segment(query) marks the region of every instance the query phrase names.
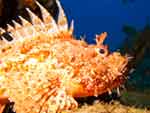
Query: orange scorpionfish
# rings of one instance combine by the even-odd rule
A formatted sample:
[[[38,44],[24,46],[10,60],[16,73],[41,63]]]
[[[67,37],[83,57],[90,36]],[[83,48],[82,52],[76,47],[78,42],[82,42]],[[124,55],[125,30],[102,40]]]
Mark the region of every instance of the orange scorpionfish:
[[[96,44],[88,44],[83,40],[76,40],[73,35],[73,21],[68,28],[68,22],[63,9],[58,0],[56,0],[58,6],[59,12],[57,21],[55,21],[49,12],[40,4],[36,2],[41,11],[42,19],[35,15],[31,10],[27,8],[27,11],[31,18],[31,22],[27,21],[27,20],[20,16],[21,24],[20,24],[13,20],[14,27],[8,24],[6,32],[2,27],[0,30],[0,34],[8,33],[12,37],[12,41],[7,41],[3,36],[0,42],[0,111],[4,108],[5,104],[12,101],[15,102],[14,109],[17,113],[57,113],[63,110],[68,110],[72,109],[77,108],[78,104],[74,98],[92,96],[97,96],[118,87],[123,84],[126,78],[124,73],[127,70],[128,58],[127,56],[123,56],[118,52],[110,53],[107,46],[102,44],[105,39],[107,34],[106,32],[96,36]]]

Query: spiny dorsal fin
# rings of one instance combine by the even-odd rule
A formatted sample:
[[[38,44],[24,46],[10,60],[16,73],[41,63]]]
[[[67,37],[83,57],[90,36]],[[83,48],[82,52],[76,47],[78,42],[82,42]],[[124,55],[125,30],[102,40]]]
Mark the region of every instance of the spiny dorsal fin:
[[[58,32],[58,28],[56,23],[52,16],[51,15],[40,3],[36,1],[36,3],[40,9],[42,16],[45,28],[46,32],[48,32],[50,34]]]
[[[14,25],[15,30],[20,29],[22,27],[19,23],[14,20],[12,20],[12,22]]]
[[[40,18],[36,15],[28,8],[26,8],[27,11],[30,17],[31,21],[33,25],[43,24],[43,23]]]
[[[1,36],[2,39],[4,43],[8,43],[8,39],[7,41],[6,38],[3,36]]]
[[[1,43],[0,47],[2,47],[7,46],[12,44],[12,42],[7,40],[4,36],[1,36],[2,39],[0,45]]]
[[[74,30],[74,21],[72,19],[70,26],[69,31],[68,31],[70,35],[72,35]]]
[[[15,30],[14,27],[9,24],[7,24],[7,31],[10,32]]]
[[[1,35],[5,32],[7,32],[2,28],[0,26],[0,35]]]
[[[1,51],[4,56],[5,54],[4,55],[2,51],[4,50],[2,49],[6,49],[7,51],[7,48],[12,47],[13,47],[12,51],[16,50],[15,49],[16,43],[15,44],[13,39],[13,41],[6,40],[8,39],[4,37],[6,36],[1,36],[2,40],[0,42],[0,53],[1,55]],[[8,33],[8,35],[9,35],[9,34]]]
[[[44,24],[40,18],[36,15],[28,8],[26,8],[27,11],[30,17],[32,23],[37,32],[42,32],[46,29],[45,28]]]
[[[22,27],[22,31],[19,32],[22,32],[22,37],[30,37],[35,36],[36,33],[37,35],[37,31],[36,30],[30,22],[25,19],[21,16],[19,16],[20,21],[21,19]]]
[[[21,22],[24,28],[25,27],[33,25],[21,16],[18,16],[21,21]]]
[[[4,38],[5,37],[1,36],[0,43],[0,48],[4,47],[2,46],[5,45],[5,41],[3,40]],[[1,52],[1,51],[0,50],[0,52]]]
[[[4,37],[2,36],[6,31],[2,28],[0,26],[0,38],[1,36],[0,43],[0,48],[3,47],[4,43],[5,45]]]
[[[14,25],[14,27],[9,24],[7,24],[7,32],[11,32],[9,33],[14,37],[12,38],[16,38],[16,39],[21,37],[21,35],[19,31],[20,28],[21,30],[22,26],[14,20],[12,20],[12,22]]]
[[[56,0],[59,10],[58,21],[57,23],[60,31],[68,31],[68,22],[66,16],[62,7],[59,1],[60,0]]]
[[[14,38],[13,39],[14,41],[15,37],[17,37],[16,30],[14,27],[9,24],[7,24],[7,32],[9,32],[9,35]],[[19,36],[20,36],[20,35],[19,34]]]
[[[0,49],[4,43],[3,38],[3,36],[1,36],[0,43]],[[1,35],[6,32],[5,31],[4,29],[0,27],[0,35]]]
[[[68,24],[67,19],[65,15],[64,11],[59,1],[60,0],[56,0],[59,10],[58,21],[56,22],[49,12],[41,5],[37,2],[36,3],[40,9],[42,14],[43,20],[43,21],[29,9],[27,7],[26,9],[29,14],[30,17],[32,22],[31,23],[22,17],[20,15],[19,17],[21,21],[22,25],[14,21],[13,20],[14,26],[13,28],[10,24],[6,25],[8,26],[7,30],[11,33],[10,34],[14,40],[13,42],[19,41],[17,42],[23,41],[27,38],[31,38],[36,36],[38,35],[42,35],[42,33],[44,33],[51,37],[55,37],[63,32],[69,33],[67,34],[72,35],[73,29],[73,21],[71,22],[71,26],[68,31]],[[5,32],[2,28],[0,31],[0,35],[1,34],[4,32]]]
[[[48,11],[37,1],[36,2],[36,3],[40,9],[42,15],[43,21],[46,25],[47,24],[51,22],[55,23],[55,25],[56,25],[55,21]]]

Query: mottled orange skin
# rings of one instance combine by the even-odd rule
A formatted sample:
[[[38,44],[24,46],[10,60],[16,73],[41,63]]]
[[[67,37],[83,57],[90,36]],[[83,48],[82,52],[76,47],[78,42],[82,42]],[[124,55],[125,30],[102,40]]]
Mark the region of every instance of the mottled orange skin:
[[[102,44],[107,35],[108,34],[104,33],[96,37],[97,44],[95,45],[89,45],[83,41],[71,39],[67,40],[62,40],[57,42],[58,47],[54,49],[59,52],[56,56],[57,58],[60,62],[64,62],[64,66],[70,65],[73,67],[74,75],[73,77],[77,78],[77,77],[81,79],[80,83],[77,83],[73,81],[70,81],[70,83],[67,87],[67,92],[73,96],[74,97],[81,97],[98,95],[113,89],[114,88],[119,87],[119,85],[123,83],[125,79],[125,77],[122,73],[127,69],[124,69],[124,65],[125,67],[128,61],[127,57],[124,57],[119,54],[121,53],[115,52],[109,55],[108,47]],[[114,68],[118,69],[116,73],[110,73],[108,72],[114,69]],[[105,52],[103,54],[99,53],[98,49],[103,49]],[[115,62],[116,67],[113,67],[113,66]],[[67,47],[65,43],[69,43]],[[62,53],[59,51],[63,51]]]
[[[25,62],[26,62],[31,58],[37,59],[39,63],[42,62],[46,62],[46,60],[49,56],[53,57],[57,59],[57,63],[52,65],[55,69],[63,69],[69,66],[68,72],[73,74],[69,74],[65,79],[62,75],[52,75],[49,80],[51,85],[52,83],[56,87],[60,88],[64,88],[65,95],[69,95],[69,97],[79,97],[96,96],[120,86],[125,80],[125,76],[123,75],[126,69],[125,67],[128,61],[127,57],[121,56],[119,52],[109,53],[108,47],[102,44],[107,34],[104,33],[98,36],[97,36],[96,40],[97,44],[95,45],[88,45],[85,41],[81,40],[77,40],[70,36],[68,34],[66,39],[64,34],[63,34],[52,40],[48,40],[48,36],[44,39],[41,37],[36,37],[34,41],[28,40],[20,45],[16,45],[14,50],[9,49],[1,52],[1,54],[6,56],[11,54],[15,54],[16,50],[21,54],[26,55],[25,58],[18,62],[8,61],[6,67],[2,68],[3,72],[7,74],[8,77],[11,76],[12,71],[13,72],[26,72],[31,69],[28,67],[24,67]],[[15,96],[7,94],[10,98],[17,103],[17,99],[20,103],[19,94],[17,97],[17,93],[14,89]],[[70,108],[70,109],[74,108],[77,104],[73,102],[70,107],[64,107],[60,109],[58,107],[57,111],[61,111],[61,110]],[[43,95],[45,91],[45,88],[41,89],[36,88],[38,94]],[[7,85],[8,89],[13,92],[13,90],[9,88],[9,84],[17,87],[18,84],[12,82]],[[37,101],[35,101],[34,106],[39,105],[36,103],[41,103],[43,97]],[[14,81],[14,79],[19,80],[17,76],[13,78],[9,78],[8,80]],[[23,87],[29,87],[27,82],[31,82],[26,80]],[[48,89],[47,93],[51,91],[53,88],[47,84],[49,88]],[[16,111],[22,111],[23,108],[19,107]],[[99,53],[100,49],[102,49],[103,53]],[[48,45],[44,49],[43,45]],[[36,52],[32,51],[36,48],[37,50]],[[47,95],[47,98],[50,98],[50,95]],[[3,59],[0,63],[3,64]],[[29,94],[24,93],[24,96]],[[23,76],[27,76],[25,73]],[[30,109],[30,106],[26,107]],[[30,111],[29,113],[35,113]],[[63,37],[65,38],[58,38]],[[37,77],[38,79],[38,74]],[[51,94],[54,95],[56,94]]]
[[[17,50],[20,54],[26,55],[24,59],[20,60],[19,62],[9,61],[7,62],[7,66],[1,69],[8,77],[13,75],[10,74],[16,72],[22,73],[23,71],[24,73],[22,76],[27,76],[25,73],[29,70],[33,70],[28,67],[24,67],[25,62],[26,62],[31,58],[37,59],[39,63],[42,62],[46,62],[46,60],[49,56],[53,57],[57,59],[57,63],[52,65],[55,69],[66,69],[68,66],[68,72],[73,74],[69,74],[65,79],[62,75],[55,75],[55,74],[50,77],[50,84],[54,84],[54,87],[63,88],[63,86],[67,96],[68,95],[71,97],[77,97],[96,96],[120,86],[125,80],[125,76],[123,74],[126,69],[125,67],[128,61],[128,58],[120,55],[120,53],[116,52],[109,54],[108,47],[102,44],[106,36],[106,33],[99,35],[96,39],[97,45],[89,45],[82,40],[77,40],[70,36],[68,34],[66,39],[65,37],[66,35],[62,34],[55,39],[51,40],[50,41],[48,37],[44,39],[41,37],[36,37],[33,41],[29,40],[19,45],[15,45],[15,48],[13,50],[9,50],[1,51],[2,55],[8,56],[15,55]],[[12,95],[7,94],[13,101],[18,102],[16,101],[20,98],[19,94],[17,97],[17,92],[14,92],[16,97]],[[42,96],[46,89],[40,89],[36,88],[37,92],[39,92]],[[13,81],[19,79],[25,80],[23,78],[19,78],[13,74],[14,78],[7,79]],[[9,88],[9,84],[18,87],[15,83],[12,82],[5,86],[10,90],[14,90]],[[29,87],[27,83],[31,81],[25,81],[22,87]],[[16,111],[20,111],[24,108],[19,107]],[[72,106],[76,106],[76,104],[72,104],[71,108],[75,108]],[[49,88],[48,89],[47,93],[53,89]],[[39,99],[36,103],[42,103]],[[100,49],[102,49],[102,53],[99,53]],[[0,63],[3,64],[3,58]],[[44,47],[45,44],[48,47]],[[36,48],[36,51],[32,51]],[[51,97],[47,95],[47,98]],[[69,109],[64,107],[63,109]],[[61,109],[57,110],[61,112]],[[28,95],[30,94],[26,94],[26,96]],[[65,38],[58,38],[63,37]],[[30,106],[27,107],[30,108]],[[38,79],[38,74],[37,77]],[[37,83],[38,85],[38,80]]]

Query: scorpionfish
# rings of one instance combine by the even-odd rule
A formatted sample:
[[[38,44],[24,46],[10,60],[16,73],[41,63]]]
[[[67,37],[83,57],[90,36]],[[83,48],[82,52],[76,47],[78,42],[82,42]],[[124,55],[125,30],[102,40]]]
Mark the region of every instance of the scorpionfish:
[[[103,93],[108,92],[115,88],[119,87],[126,79],[125,73],[127,69],[128,59],[127,55],[122,55],[118,52],[109,52],[107,45],[104,45],[103,43],[108,33],[105,32],[99,35],[96,35],[96,44],[87,44],[83,39],[78,40],[74,38],[73,31],[73,20],[68,28],[68,22],[63,9],[59,1],[56,0],[58,6],[59,12],[57,22],[50,14],[41,4],[36,1],[36,3],[40,10],[41,11],[42,19],[36,15],[28,8],[26,9],[31,19],[31,22],[27,21],[27,20],[20,16],[19,17],[21,24],[13,20],[14,26],[7,24],[7,30],[0,28],[0,32],[2,39],[0,42],[0,110],[2,111],[6,103],[13,102],[15,103],[14,108],[15,113],[56,113],[60,112],[64,110],[69,110],[77,108],[78,104],[75,99],[79,97],[97,96]],[[6,34],[12,37],[11,41],[6,40],[3,34]]]

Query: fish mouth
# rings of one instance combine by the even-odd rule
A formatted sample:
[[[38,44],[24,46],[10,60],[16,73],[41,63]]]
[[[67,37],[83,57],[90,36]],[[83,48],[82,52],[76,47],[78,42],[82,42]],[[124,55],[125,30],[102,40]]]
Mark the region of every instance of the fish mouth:
[[[124,60],[122,62],[118,67],[118,71],[122,74],[124,74],[127,70],[128,61],[128,57],[125,56]]]
[[[120,66],[120,72],[123,74],[128,73],[130,71],[129,68],[130,63],[132,62],[134,58],[131,56],[127,54],[124,56],[124,61],[122,62],[122,66]]]
[[[109,80],[105,79],[108,80],[104,82],[108,84],[104,84],[106,85],[105,90],[107,92],[110,94],[111,94],[111,90],[117,88],[117,89],[126,82],[127,78],[128,70],[129,56],[125,55],[126,56],[123,56],[119,53],[114,53],[110,55],[107,61],[109,69],[108,67],[108,71],[107,78],[109,78]]]
[[[119,53],[117,52],[116,52],[112,54],[108,57],[107,62],[109,69],[108,67],[109,76],[110,74],[112,78],[114,81],[117,77],[118,79],[118,76],[125,76],[126,71],[127,73],[127,69],[128,65],[127,67],[129,61],[129,57],[127,55],[123,56]]]

